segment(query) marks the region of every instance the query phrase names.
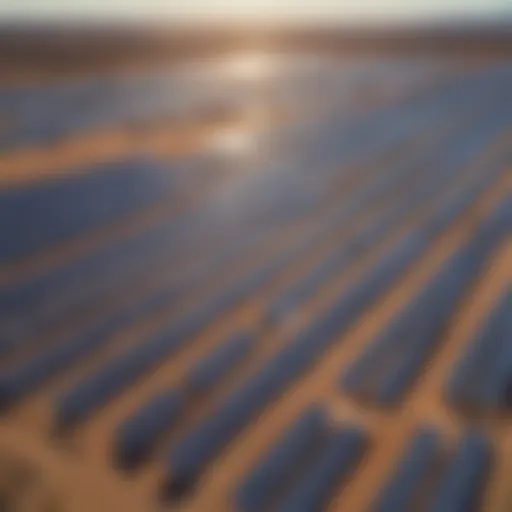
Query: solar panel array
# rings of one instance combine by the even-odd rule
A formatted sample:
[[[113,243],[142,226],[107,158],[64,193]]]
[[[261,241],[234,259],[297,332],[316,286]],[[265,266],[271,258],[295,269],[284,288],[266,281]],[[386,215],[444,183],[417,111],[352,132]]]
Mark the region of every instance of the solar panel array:
[[[254,156],[243,163],[215,153],[209,145],[169,159],[155,154],[127,155],[116,161],[82,166],[63,175],[0,188],[0,470],[0,497],[15,511],[25,498],[32,510],[149,510],[314,512],[319,510],[426,511],[512,510],[507,476],[512,464],[509,409],[512,385],[511,261],[512,67],[508,64],[450,67],[445,63],[403,61],[328,63],[322,71],[292,72],[271,80],[266,92],[275,102],[283,92],[296,88],[301,104],[329,89],[328,106],[269,125],[254,134]],[[41,133],[57,134],[125,122],[136,110],[155,123],[166,108],[192,109],[182,97],[188,80],[197,85],[189,104],[211,101],[220,91],[240,106],[254,95],[254,86],[222,89],[223,80],[191,79],[188,72],[76,81],[0,92],[0,104],[19,121],[14,130],[1,136],[5,152],[44,143]],[[364,78],[391,90],[369,106],[354,104]],[[169,83],[183,86],[175,97]]]

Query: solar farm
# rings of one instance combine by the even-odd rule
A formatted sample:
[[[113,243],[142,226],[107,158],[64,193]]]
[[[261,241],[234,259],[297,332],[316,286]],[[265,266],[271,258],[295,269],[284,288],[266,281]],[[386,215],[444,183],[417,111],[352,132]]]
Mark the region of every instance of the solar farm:
[[[0,86],[0,511],[50,512],[137,511],[232,512],[512,512],[512,436],[510,410],[512,395],[512,63],[502,60],[467,63],[438,58],[242,54],[151,69],[60,77]]]

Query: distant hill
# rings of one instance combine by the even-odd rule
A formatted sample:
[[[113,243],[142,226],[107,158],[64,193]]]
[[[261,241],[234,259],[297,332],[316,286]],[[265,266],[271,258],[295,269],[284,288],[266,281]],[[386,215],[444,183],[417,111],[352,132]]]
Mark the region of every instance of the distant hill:
[[[393,53],[417,55],[422,54],[471,58],[493,58],[512,57],[512,23],[489,23],[479,25],[469,24],[425,26],[347,27],[246,27],[217,27],[115,26],[105,24],[96,26],[28,25],[5,25],[0,28],[0,65],[3,70],[7,69],[57,72],[126,65],[213,55],[245,48],[255,48],[273,51],[310,51],[346,54],[374,54]]]

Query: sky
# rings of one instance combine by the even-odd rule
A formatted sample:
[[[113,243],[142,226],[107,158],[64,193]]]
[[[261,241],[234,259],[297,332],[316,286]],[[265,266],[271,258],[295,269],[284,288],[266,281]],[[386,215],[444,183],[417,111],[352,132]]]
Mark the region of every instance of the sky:
[[[39,21],[44,20],[65,19],[85,20],[89,19],[120,20],[137,20],[150,19],[176,21],[185,20],[207,22],[211,20],[218,21],[248,20],[349,22],[356,21],[422,21],[436,19],[454,19],[467,18],[476,20],[486,18],[502,19],[506,17],[512,20],[512,0],[0,0],[0,20],[18,19]]]

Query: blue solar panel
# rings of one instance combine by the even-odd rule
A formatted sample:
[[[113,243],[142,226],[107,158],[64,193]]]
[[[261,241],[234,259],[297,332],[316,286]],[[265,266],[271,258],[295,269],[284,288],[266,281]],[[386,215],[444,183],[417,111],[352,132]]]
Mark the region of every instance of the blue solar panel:
[[[512,293],[509,287],[496,304],[485,324],[477,334],[475,338],[461,359],[456,365],[449,379],[446,391],[448,399],[456,405],[460,405],[472,408],[495,408],[506,403],[511,360],[509,342],[511,334],[510,313],[512,309]]]
[[[324,444],[327,438],[329,431],[324,412],[318,407],[313,407],[302,413],[299,417],[255,467],[250,472],[238,488],[236,494],[236,509],[245,512],[255,512],[263,510],[271,505],[286,487],[292,477],[301,468],[306,469],[312,453]]]
[[[306,512],[325,509],[326,505],[334,490],[344,478],[348,477],[361,457],[365,447],[365,435],[363,429],[351,427],[342,427],[339,432],[334,433],[318,455],[310,463],[306,471],[277,508],[278,512]]]
[[[437,432],[432,429],[424,429],[415,435],[409,446],[407,447],[404,455],[400,460],[389,481],[376,499],[375,504],[371,507],[372,512],[392,512],[409,510],[411,500],[415,492],[420,487],[421,483],[439,452],[439,437]]]
[[[479,497],[489,471],[491,459],[491,449],[488,440],[476,433],[471,433],[464,436],[451,459],[435,493],[432,503],[427,510],[434,512],[463,512],[478,509]]]

